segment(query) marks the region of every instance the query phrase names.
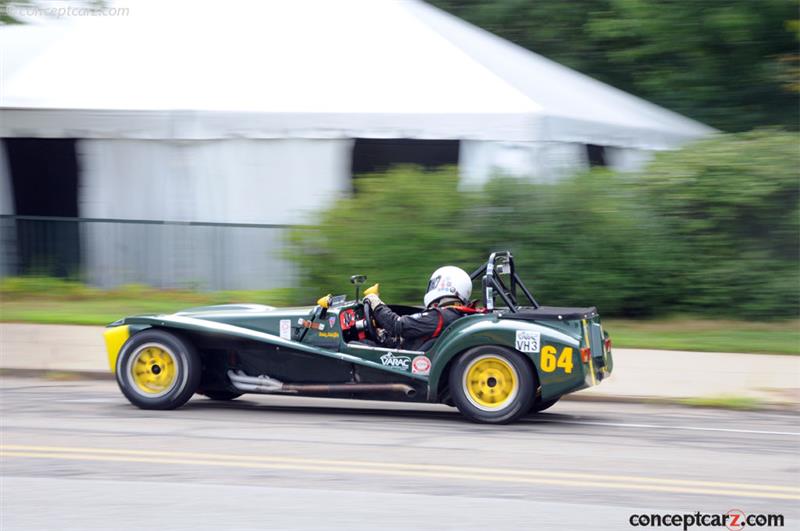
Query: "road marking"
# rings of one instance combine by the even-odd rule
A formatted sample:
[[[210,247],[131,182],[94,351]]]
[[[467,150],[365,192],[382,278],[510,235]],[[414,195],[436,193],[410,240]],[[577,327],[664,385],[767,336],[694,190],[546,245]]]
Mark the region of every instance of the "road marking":
[[[800,500],[800,487],[718,482],[627,476],[621,476],[551,471],[422,464],[297,458],[281,456],[231,455],[212,453],[180,452],[95,448],[13,445],[2,445],[0,449],[0,457],[8,457],[94,461],[175,464],[258,469],[291,470],[312,472],[402,476],[441,479],[459,479],[505,483],[517,483],[610,489],[622,489],[674,493]]]
[[[695,426],[679,426],[648,424],[621,423],[586,421],[576,421],[559,419],[550,421],[546,420],[530,420],[529,423],[554,424],[569,424],[599,426],[638,428],[659,429],[666,429],[719,432],[741,433],[752,434],[777,435],[800,436],[800,432],[768,431],[727,428],[693,427]]]

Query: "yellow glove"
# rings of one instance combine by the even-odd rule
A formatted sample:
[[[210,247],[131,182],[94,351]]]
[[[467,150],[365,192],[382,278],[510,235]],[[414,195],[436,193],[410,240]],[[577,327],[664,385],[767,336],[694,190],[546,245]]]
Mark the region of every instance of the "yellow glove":
[[[364,296],[375,294],[373,295],[378,295],[379,293],[379,289],[380,285],[381,284],[377,283],[372,286],[368,288],[364,291]]]
[[[377,294],[371,293],[367,295],[363,298],[364,303],[368,303],[373,310],[379,306],[383,304],[383,303]]]

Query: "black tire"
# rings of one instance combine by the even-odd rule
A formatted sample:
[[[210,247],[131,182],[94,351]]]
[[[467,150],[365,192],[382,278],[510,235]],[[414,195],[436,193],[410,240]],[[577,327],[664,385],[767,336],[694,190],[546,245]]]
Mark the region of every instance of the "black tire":
[[[449,378],[450,393],[454,403],[461,413],[471,421],[483,423],[502,424],[511,423],[531,410],[535,396],[535,379],[530,366],[521,354],[505,347],[488,345],[476,347],[462,354],[451,367]],[[468,382],[467,377],[471,371],[478,371],[471,374],[477,379]],[[494,388],[502,399],[496,399]],[[480,379],[484,376],[488,377],[485,381]]]
[[[548,409],[558,402],[561,397],[554,399],[546,401],[542,401],[534,403],[530,411],[532,413],[536,413],[541,412]]]
[[[216,401],[230,401],[242,396],[242,393],[224,390],[213,390],[211,391],[203,391],[200,393],[210,399]]]
[[[173,333],[162,330],[148,329],[133,335],[122,347],[116,366],[116,380],[123,394],[134,405],[143,409],[165,410],[178,408],[186,403],[198,389],[201,377],[201,362],[194,348],[190,343]]]

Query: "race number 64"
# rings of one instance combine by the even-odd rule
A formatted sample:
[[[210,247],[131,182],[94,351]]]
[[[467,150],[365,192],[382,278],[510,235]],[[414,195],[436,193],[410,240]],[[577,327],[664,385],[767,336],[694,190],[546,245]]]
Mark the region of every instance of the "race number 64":
[[[573,366],[573,348],[569,347],[564,347],[559,355],[555,346],[547,345],[542,347],[540,355],[540,369],[544,372],[553,372],[560,368],[564,369],[564,372],[568,374],[572,372]]]

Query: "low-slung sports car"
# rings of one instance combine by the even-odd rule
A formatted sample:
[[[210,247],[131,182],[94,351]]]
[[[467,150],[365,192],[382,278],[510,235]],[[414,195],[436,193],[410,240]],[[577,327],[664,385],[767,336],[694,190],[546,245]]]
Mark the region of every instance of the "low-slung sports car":
[[[357,288],[353,301],[343,295],[322,297],[314,307],[279,308],[253,304],[235,304],[195,308],[168,315],[147,315],[127,317],[110,324],[104,334],[110,366],[123,394],[133,404],[144,409],[173,409],[181,406],[197,393],[214,400],[231,400],[245,393],[281,394],[449,404],[471,420],[488,423],[509,423],[528,413],[548,409],[563,395],[597,384],[611,373],[613,366],[609,340],[595,308],[541,307],[517,275],[510,251],[492,253],[487,261],[470,276],[482,286],[482,305],[475,305],[428,344],[415,351],[381,347],[369,305],[359,301],[359,287],[367,278],[361,274],[350,278]],[[391,305],[392,310],[401,315],[419,312],[421,308]],[[377,292],[377,284],[364,293]]]

